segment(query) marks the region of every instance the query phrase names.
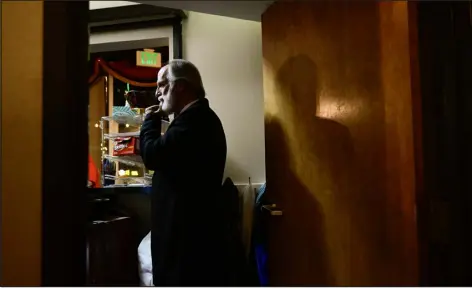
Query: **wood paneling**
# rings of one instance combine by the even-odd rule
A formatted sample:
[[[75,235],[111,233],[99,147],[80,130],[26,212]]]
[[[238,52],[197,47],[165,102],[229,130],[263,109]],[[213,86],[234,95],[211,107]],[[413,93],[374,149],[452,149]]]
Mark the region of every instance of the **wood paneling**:
[[[2,201],[1,214],[2,223],[1,286],[41,286],[41,223],[42,189],[41,185],[42,169],[42,72],[43,33],[42,29],[43,17],[43,2],[37,1],[1,1],[1,35],[2,39],[1,72],[2,81],[1,90],[1,136],[2,140],[1,149],[1,163],[2,167],[1,184]]]
[[[267,191],[270,199],[285,211],[283,217],[270,221],[270,280],[273,285],[416,285],[418,281],[417,243],[415,213],[415,165],[412,100],[417,90],[412,89],[412,66],[415,62],[410,60],[410,42],[409,11],[407,2],[307,1],[303,2],[276,2],[262,16],[263,43]]]
[[[97,169],[100,170],[101,168],[101,131],[100,127],[95,127],[96,124],[99,124],[102,116],[106,115],[107,110],[105,100],[105,79],[106,78],[102,77],[92,85],[89,89],[89,120],[88,124],[89,134],[89,153],[92,158]],[[101,184],[101,180],[99,180],[99,187]]]

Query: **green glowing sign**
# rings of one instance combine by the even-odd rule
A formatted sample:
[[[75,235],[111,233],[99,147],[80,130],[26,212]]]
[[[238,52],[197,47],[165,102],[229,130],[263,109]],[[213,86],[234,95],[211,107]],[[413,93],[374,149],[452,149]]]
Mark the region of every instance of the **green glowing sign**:
[[[153,50],[150,50],[146,49],[143,51],[137,51],[136,54],[137,58],[136,59],[136,66],[153,67],[157,68],[161,67],[161,54],[159,53],[153,52]]]

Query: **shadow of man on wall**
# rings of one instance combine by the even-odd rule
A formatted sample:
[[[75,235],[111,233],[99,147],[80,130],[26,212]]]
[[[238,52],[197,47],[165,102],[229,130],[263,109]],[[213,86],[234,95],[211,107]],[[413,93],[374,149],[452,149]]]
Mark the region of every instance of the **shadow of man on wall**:
[[[318,74],[316,65],[307,55],[298,55],[287,60],[281,67],[277,75],[277,95],[274,95],[277,112],[273,114],[267,113],[265,123],[266,149],[266,168],[268,197],[273,199],[284,211],[284,216],[269,223],[271,235],[270,258],[274,261],[269,263],[271,282],[275,285],[285,285],[324,286],[349,284],[353,273],[352,260],[357,258],[352,251],[352,246],[356,239],[353,235],[351,218],[353,213],[350,209],[356,201],[357,189],[354,180],[356,176],[353,159],[354,155],[353,141],[347,128],[336,121],[316,116],[320,95]]]
[[[267,199],[276,202],[283,211],[283,216],[272,216],[266,220],[269,231],[269,280],[271,285],[280,286],[320,286],[333,284],[330,272],[330,265],[326,255],[326,246],[324,238],[324,217],[320,205],[317,200],[311,197],[309,190],[298,177],[292,168],[291,152],[287,144],[286,135],[279,121],[274,119],[266,119],[265,130],[267,146],[266,151]]]

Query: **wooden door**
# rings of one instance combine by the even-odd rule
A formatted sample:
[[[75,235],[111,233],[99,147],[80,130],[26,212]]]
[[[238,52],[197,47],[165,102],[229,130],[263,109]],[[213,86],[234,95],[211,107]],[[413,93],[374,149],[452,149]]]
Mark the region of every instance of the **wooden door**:
[[[0,286],[41,286],[42,254],[41,250],[42,226],[41,221],[42,157],[42,136],[43,132],[42,117],[42,107],[43,97],[42,93],[43,61],[42,57],[43,49],[42,27],[43,21],[43,1],[2,1],[0,10],[2,50],[1,57],[1,124],[0,128],[1,136],[1,217],[2,221],[1,236],[1,277]],[[27,54],[27,61],[19,61]]]
[[[414,101],[416,97],[415,56],[414,30],[410,25],[409,6],[406,2],[301,1],[297,2],[275,2],[262,16],[262,34],[263,40],[267,197],[283,211],[283,216],[271,217],[269,223],[269,277],[271,285],[338,285],[349,286],[418,285],[417,232],[415,217],[416,179],[415,174]]]

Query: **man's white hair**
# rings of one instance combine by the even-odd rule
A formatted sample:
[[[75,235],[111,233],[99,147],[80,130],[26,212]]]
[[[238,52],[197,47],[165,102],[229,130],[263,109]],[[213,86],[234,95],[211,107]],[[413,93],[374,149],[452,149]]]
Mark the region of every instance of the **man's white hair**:
[[[189,61],[181,59],[173,59],[167,64],[168,68],[168,80],[174,82],[178,80],[184,80],[194,88],[198,97],[201,98],[205,97],[206,94],[204,88],[201,76],[197,68],[194,64]]]

